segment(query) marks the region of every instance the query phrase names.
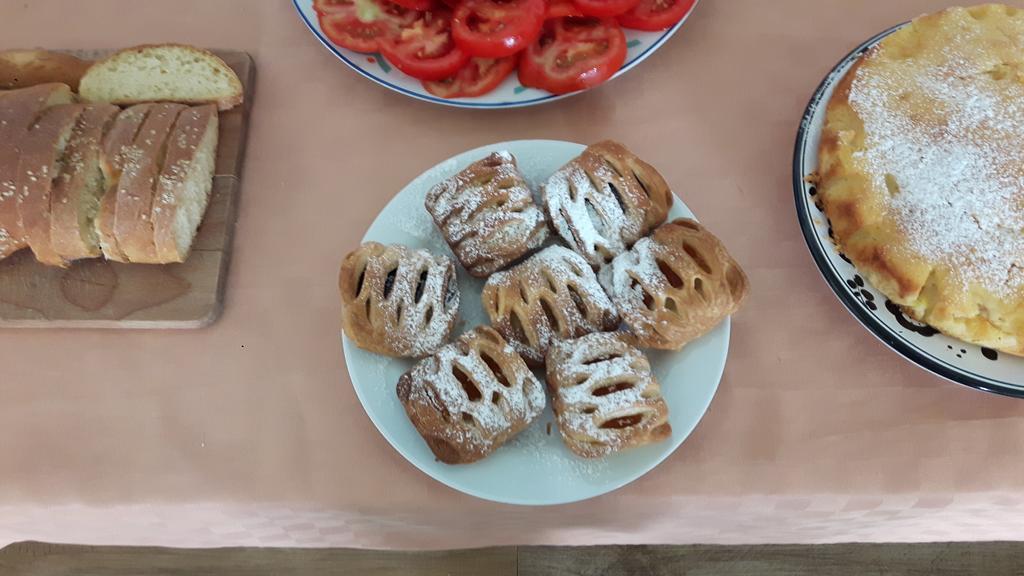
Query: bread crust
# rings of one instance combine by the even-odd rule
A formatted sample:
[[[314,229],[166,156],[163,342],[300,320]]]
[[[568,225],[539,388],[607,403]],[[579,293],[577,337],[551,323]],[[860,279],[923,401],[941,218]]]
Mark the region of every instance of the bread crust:
[[[91,63],[68,54],[38,49],[8,50],[0,51],[0,89],[15,89],[56,82],[69,85],[72,90],[77,90],[82,76]]]
[[[533,368],[543,366],[548,347],[554,340],[580,337],[590,332],[613,330],[619,325],[619,315],[598,282],[594,272],[583,258],[569,249],[559,246],[551,246],[539,252],[525,261],[505,271],[492,275],[485,284],[481,299],[493,326]]]
[[[601,272],[601,281],[621,314],[624,321],[640,346],[660,349],[677,350],[705,334],[740,308],[749,291],[749,282],[744,272],[728,252],[720,240],[695,221],[683,218],[661,225],[652,235],[637,242],[631,250],[619,256]]]
[[[662,396],[658,381],[651,371],[649,361],[640,351],[626,342],[626,337],[616,333],[594,333],[578,339],[554,342],[548,352],[547,381],[552,394],[552,404],[560,433],[567,447],[582,458],[597,458],[631,448],[665,440],[671,435],[668,407]]]
[[[397,384],[396,393],[413,425],[439,460],[448,464],[464,464],[481,460],[526,428],[541,414],[546,402],[543,387],[518,354],[491,327],[479,326],[420,362],[402,376]]]
[[[203,179],[203,196],[206,200],[201,204],[204,213],[211,190],[218,135],[218,118],[216,106],[212,104],[190,108],[180,114],[169,139],[166,156],[154,198],[151,219],[153,225],[154,243],[157,261],[161,263],[182,262],[188,257],[188,252],[180,253],[175,232],[175,223],[186,184],[183,180],[191,170],[197,169],[197,163],[202,160],[197,155],[205,138],[212,138],[214,152],[208,160],[209,166],[199,168],[204,171],[209,170],[210,176]]]
[[[149,103],[136,105],[121,111],[102,141],[100,164],[104,177],[104,185],[106,189],[100,201],[100,206],[95,225],[101,248],[105,257],[109,260],[120,262],[128,262],[127,256],[120,247],[114,228],[115,223],[118,185],[124,166],[126,149],[131,146],[154,105]]]
[[[69,87],[64,84],[52,83],[0,93],[0,144],[0,187],[0,260],[28,246],[21,226],[16,196],[18,173],[18,165],[21,154],[22,140],[29,128],[37,119],[42,110],[57,105],[73,102],[73,95]]]
[[[572,249],[581,255],[596,269],[631,247],[637,240],[665,221],[673,202],[672,192],[665,180],[654,168],[640,159],[620,143],[608,140],[590,146],[578,157],[570,162],[549,178],[543,187],[543,202],[545,213],[553,228]]]
[[[154,241],[153,225],[151,216],[157,181],[162,169],[169,136],[179,114],[188,108],[182,104],[170,103],[160,103],[154,105],[131,146],[125,149],[123,170],[117,185],[117,195],[115,207],[114,232],[119,247],[130,262],[139,263],[158,263]]]
[[[447,342],[457,318],[460,297],[454,263],[450,258],[396,244],[387,246],[374,242],[368,242],[345,257],[341,266],[339,277],[344,332],[359,347],[376,353],[396,357],[421,357],[434,352]]]
[[[69,104],[48,108],[23,138],[18,168],[17,205],[20,223],[30,248],[38,261],[47,265],[65,266],[66,262],[54,249],[51,240],[51,193],[54,181],[59,176],[63,152],[78,119],[85,107],[80,104]]]
[[[214,101],[180,97],[161,98],[165,100],[179,102],[185,104],[196,104],[215,103],[222,112],[244,103],[244,90],[240,80],[237,75],[224,60],[207,50],[193,46],[177,43],[164,43],[162,44],[145,44],[120,50],[90,65],[83,76],[80,85],[83,99],[91,100],[89,83],[91,82],[90,75],[100,71],[111,62],[121,57],[133,54],[140,54],[165,48],[178,48],[186,50],[205,60],[225,74],[232,86],[232,92]],[[150,100],[144,99],[125,99],[110,101],[114,104],[125,105],[141,103]]]
[[[89,220],[83,212],[86,204],[90,204],[95,200],[82,197],[97,193],[96,186],[102,191],[103,179],[99,163],[102,138],[120,110],[115,106],[104,104],[85,106],[66,149],[63,169],[55,183],[51,195],[51,240],[54,250],[66,261],[100,256],[101,252],[95,237],[94,218]]]

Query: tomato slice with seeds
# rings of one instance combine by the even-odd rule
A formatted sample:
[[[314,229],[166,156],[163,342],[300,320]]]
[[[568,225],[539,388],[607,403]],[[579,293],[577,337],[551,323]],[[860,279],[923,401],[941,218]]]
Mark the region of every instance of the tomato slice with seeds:
[[[442,98],[459,98],[480,96],[489,93],[502,83],[516,67],[518,61],[515,56],[496,59],[480,58],[474,57],[451,77],[438,81],[423,82],[423,86],[429,93]]]
[[[546,6],[544,0],[462,0],[455,10],[453,26],[453,35],[457,43],[466,51],[474,56],[489,58],[498,58],[512,55],[533,42],[539,34],[543,23]]]
[[[570,16],[574,16],[578,17],[584,15],[572,0],[548,0],[545,16],[545,20]]]
[[[433,5],[433,0],[390,0],[401,6],[412,10],[425,11],[431,9]]]
[[[697,0],[641,0],[637,5],[627,12],[617,17],[621,25],[628,28],[646,31],[658,31],[668,29],[677,23],[692,10]]]
[[[379,50],[380,40],[397,32],[400,27],[412,22],[416,17],[416,13],[386,0],[317,0],[314,6],[317,12],[321,29],[331,42],[341,47],[360,52],[375,52]]]
[[[623,65],[626,55],[626,41],[622,30],[614,20],[604,19],[566,17],[546,21],[539,39],[529,46],[521,56],[518,74],[520,82],[525,86],[543,89],[556,94],[563,94],[596,86],[613,76]]]
[[[397,34],[380,41],[380,50],[384,57],[402,72],[421,80],[440,80],[453,75],[471,58],[457,45],[452,38],[450,13],[444,8],[420,13],[413,23],[401,27]]]
[[[573,0],[580,10],[584,15],[603,18],[608,17],[613,17],[624,13],[630,10],[639,4],[640,0]]]

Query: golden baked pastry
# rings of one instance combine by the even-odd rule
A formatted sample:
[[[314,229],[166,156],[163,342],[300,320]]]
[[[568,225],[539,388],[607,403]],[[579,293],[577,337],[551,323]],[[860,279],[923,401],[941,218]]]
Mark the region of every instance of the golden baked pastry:
[[[377,353],[395,357],[418,357],[433,353],[447,342],[458,313],[459,295],[454,264],[447,256],[435,256],[424,250],[416,250],[400,245],[384,245],[369,241],[347,256],[341,266],[339,284],[341,294],[344,333],[359,347]]]
[[[583,256],[595,269],[607,263],[630,247],[640,238],[665,221],[673,202],[672,192],[662,176],[652,167],[641,160],[620,143],[612,141],[604,141],[588,147],[580,156],[570,162],[549,178],[543,187],[543,202],[545,211],[555,230],[572,249]]]
[[[911,316],[957,338],[1016,354],[1024,352],[1024,149],[1024,11],[992,3],[968,8],[953,8],[914,20],[912,24],[890,35],[861,58],[838,85],[828,105],[819,154],[819,196],[840,247],[864,277]]]
[[[549,349],[547,363],[547,381],[553,396],[552,403],[559,430],[566,445],[577,455],[588,458],[600,457],[626,449],[664,440],[671,435],[671,426],[668,421],[668,407],[661,395],[660,387],[645,356],[625,341],[623,335],[615,333],[594,333],[578,339],[553,343]]]
[[[748,291],[748,281],[743,271],[716,237],[695,221],[688,219],[678,219],[660,226],[651,236],[637,242],[631,250],[619,256],[601,271],[601,281],[640,346],[661,349],[677,350],[708,332],[728,316],[738,310]]]
[[[550,246],[511,269],[492,275],[486,283],[482,295],[482,301],[493,325],[524,358],[529,365],[536,367],[543,366],[546,352],[551,341],[557,338],[575,338],[591,332],[613,330],[619,325],[619,317],[612,303],[602,289],[593,271],[581,256],[561,246]]]
[[[484,458],[528,426],[542,411],[546,402],[543,387],[518,354],[490,327],[480,326],[417,364],[400,378],[397,387],[397,394],[414,426],[439,460],[448,464],[470,463]]]
[[[434,186],[427,194],[425,205],[432,218],[461,264],[473,276],[483,278],[505,267],[541,246],[548,234],[546,223],[542,212],[534,203],[532,193],[518,170],[515,159],[509,152],[495,152],[474,163],[458,174]]]

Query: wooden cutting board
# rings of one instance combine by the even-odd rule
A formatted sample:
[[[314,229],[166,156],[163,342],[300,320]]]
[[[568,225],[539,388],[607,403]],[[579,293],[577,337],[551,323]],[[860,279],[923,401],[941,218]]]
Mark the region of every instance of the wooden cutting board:
[[[239,186],[249,118],[253,97],[255,67],[251,57],[242,51],[214,50],[216,54],[235,70],[243,84],[245,104],[220,114],[218,154],[210,204],[196,237],[191,255],[184,263],[166,265],[124,264],[98,259],[77,261],[66,269],[44,266],[35,261],[30,250],[25,249],[0,263],[0,327],[54,327],[175,329],[204,327],[216,321],[222,310],[238,202]],[[110,51],[74,51],[75,56],[97,60]]]

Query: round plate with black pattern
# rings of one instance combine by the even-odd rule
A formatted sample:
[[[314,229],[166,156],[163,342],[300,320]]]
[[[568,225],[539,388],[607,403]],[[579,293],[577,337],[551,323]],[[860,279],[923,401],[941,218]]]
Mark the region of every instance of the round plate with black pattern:
[[[901,309],[864,280],[853,265],[838,249],[833,240],[830,223],[816,202],[816,189],[808,179],[817,169],[819,144],[827,104],[835,87],[858,58],[884,38],[906,24],[902,24],[883,32],[860,45],[843,59],[820,84],[810,101],[801,122],[795,147],[793,181],[797,213],[805,239],[816,264],[827,282],[852,315],[872,333],[895,351],[917,365],[954,382],[985,391],[1024,398],[1024,359],[964,342],[944,335],[907,317]]]

